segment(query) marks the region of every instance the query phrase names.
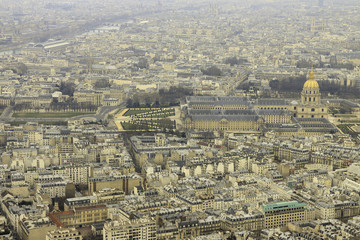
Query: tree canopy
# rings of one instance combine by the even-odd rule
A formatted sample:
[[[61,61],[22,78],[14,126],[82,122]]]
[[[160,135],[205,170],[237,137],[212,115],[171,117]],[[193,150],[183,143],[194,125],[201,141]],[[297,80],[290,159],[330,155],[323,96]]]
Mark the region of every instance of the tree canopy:
[[[238,58],[234,56],[235,57],[230,57],[225,59],[224,63],[226,64],[230,64],[232,66],[246,63],[247,61],[246,59]]]
[[[201,69],[201,71],[204,75],[213,76],[221,76],[222,74],[221,70],[217,67],[216,66],[212,66],[206,69]]]
[[[70,96],[73,96],[75,89],[75,84],[71,82],[66,82],[62,81],[59,87],[59,91],[63,93],[62,94]]]
[[[98,89],[101,88],[107,88],[111,87],[111,85],[108,79],[101,79],[97,80],[94,84],[94,87]]]
[[[149,68],[149,64],[147,59],[145,58],[140,58],[137,64],[137,67],[141,69],[147,69]]]
[[[135,94],[131,99],[130,97],[127,101],[127,107],[135,107],[133,108],[142,107],[165,107],[178,105],[180,103],[180,99],[184,97],[184,96],[188,96],[193,94],[192,90],[186,88],[180,87],[172,86],[168,89],[160,89],[158,93],[149,93]]]

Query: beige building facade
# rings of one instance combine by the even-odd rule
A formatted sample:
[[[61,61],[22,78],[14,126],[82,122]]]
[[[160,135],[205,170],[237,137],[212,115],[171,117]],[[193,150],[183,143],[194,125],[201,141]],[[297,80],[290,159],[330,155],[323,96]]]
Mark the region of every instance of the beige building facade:
[[[292,101],[284,99],[260,99],[252,100],[245,97],[223,96],[188,96],[182,108],[183,125],[185,129],[192,129],[202,131],[219,131],[242,132],[261,132],[274,131],[283,136],[304,135],[317,135],[335,130],[327,120],[328,114],[328,107],[321,102],[321,97],[319,85],[315,78],[313,70],[310,71],[309,78],[304,84],[300,101]]]

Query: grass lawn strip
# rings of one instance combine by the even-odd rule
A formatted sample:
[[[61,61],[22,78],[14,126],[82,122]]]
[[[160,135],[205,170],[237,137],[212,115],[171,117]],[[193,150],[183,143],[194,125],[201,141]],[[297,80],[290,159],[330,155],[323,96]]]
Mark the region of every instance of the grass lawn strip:
[[[127,130],[136,129],[142,130],[151,129],[166,128],[175,129],[176,127],[176,123],[173,121],[172,121],[168,124],[164,125],[164,123],[159,120],[143,120],[145,121],[126,122],[121,122],[123,129]]]
[[[129,110],[122,116],[131,116],[143,113],[151,112],[154,110],[144,110],[138,109],[140,110]]]
[[[77,116],[90,114],[94,114],[96,112],[62,112],[60,113],[14,113],[12,116],[16,118],[68,118]]]
[[[126,116],[134,116],[143,118],[158,117],[163,117],[174,116],[175,114],[175,109],[162,109],[164,110],[157,109],[149,110],[139,109],[137,110],[129,110],[123,115]]]

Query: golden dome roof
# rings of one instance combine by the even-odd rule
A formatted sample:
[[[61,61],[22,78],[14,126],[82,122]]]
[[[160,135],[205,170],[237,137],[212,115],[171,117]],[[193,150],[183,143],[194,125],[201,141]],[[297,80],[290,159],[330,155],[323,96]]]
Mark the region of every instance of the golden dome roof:
[[[309,76],[309,80],[307,80],[304,84],[303,88],[312,89],[317,89],[319,88],[319,84],[318,83],[315,79],[314,73],[312,68]]]

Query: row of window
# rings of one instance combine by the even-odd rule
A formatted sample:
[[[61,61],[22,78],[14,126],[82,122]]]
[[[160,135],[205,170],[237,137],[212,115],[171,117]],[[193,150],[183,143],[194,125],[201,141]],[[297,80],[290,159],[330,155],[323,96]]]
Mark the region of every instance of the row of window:
[[[316,110],[317,109],[313,108],[312,107],[311,112],[315,112]],[[302,112],[304,112],[304,110],[306,109],[302,108]],[[321,109],[322,112],[324,112],[324,109]]]
[[[312,115],[311,114],[311,118],[314,118],[316,116]],[[321,114],[321,118],[324,118],[323,114],[322,116]],[[302,115],[301,118],[304,118],[304,115]]]
[[[310,96],[309,98],[305,97],[305,101],[307,101],[311,102],[312,100],[312,99]],[[317,101],[316,100],[315,96],[314,98],[313,96],[313,102]]]
[[[260,107],[261,110],[285,110],[288,108],[284,107]],[[296,110],[296,107],[295,108]]]

